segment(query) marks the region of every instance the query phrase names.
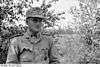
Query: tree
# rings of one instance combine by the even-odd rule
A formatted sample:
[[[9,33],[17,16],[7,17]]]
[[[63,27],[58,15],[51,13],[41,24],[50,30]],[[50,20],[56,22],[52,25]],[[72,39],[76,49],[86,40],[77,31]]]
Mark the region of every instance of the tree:
[[[85,40],[85,43],[84,43],[86,51],[84,54],[84,58],[78,63],[100,63],[99,57],[96,56],[100,56],[100,54],[97,53],[100,51],[99,48],[100,48],[99,33],[99,11],[97,7],[97,0],[86,0],[82,1],[84,0],[79,0],[79,3],[80,9],[75,8],[77,7],[71,8],[71,13],[74,17],[74,19],[76,23],[78,26],[77,27],[78,31],[77,31],[81,37],[82,38]]]

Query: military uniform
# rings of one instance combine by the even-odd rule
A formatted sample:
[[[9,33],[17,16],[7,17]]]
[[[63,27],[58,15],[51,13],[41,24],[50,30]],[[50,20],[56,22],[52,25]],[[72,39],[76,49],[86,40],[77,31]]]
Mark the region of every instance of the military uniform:
[[[43,36],[39,33],[38,33],[37,37],[32,36],[29,30],[29,28],[26,33],[25,32],[24,36],[17,37],[11,40],[11,43],[9,49],[6,63],[19,63],[17,64],[21,63],[19,64],[28,63],[32,63],[36,64],[37,63],[41,64],[54,63],[58,63],[55,57],[53,57],[52,51],[51,47],[52,49],[52,45],[53,43],[51,39],[46,37],[47,36]],[[26,14],[26,18],[33,17],[46,18],[42,16],[44,15],[43,14],[41,9],[36,7],[37,8],[35,8],[28,10],[28,12]]]
[[[51,43],[49,42],[51,41],[46,38],[47,37],[41,36],[37,39],[33,37],[32,38],[29,34],[29,32],[27,32],[23,35],[25,36],[21,36],[13,39],[11,42],[8,53],[7,62],[8,63],[49,63],[49,59],[48,54],[49,48]]]

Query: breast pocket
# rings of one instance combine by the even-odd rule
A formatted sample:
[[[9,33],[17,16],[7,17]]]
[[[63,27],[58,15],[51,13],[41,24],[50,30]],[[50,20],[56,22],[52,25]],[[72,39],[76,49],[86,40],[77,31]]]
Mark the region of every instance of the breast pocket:
[[[33,52],[29,49],[24,48],[20,54],[20,62],[32,62],[33,58]]]

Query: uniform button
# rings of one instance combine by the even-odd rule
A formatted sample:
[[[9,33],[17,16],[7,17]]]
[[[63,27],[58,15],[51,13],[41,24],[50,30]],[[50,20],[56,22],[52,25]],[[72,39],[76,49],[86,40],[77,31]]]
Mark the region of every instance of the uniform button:
[[[44,60],[47,60],[47,56],[46,57],[45,55]]]

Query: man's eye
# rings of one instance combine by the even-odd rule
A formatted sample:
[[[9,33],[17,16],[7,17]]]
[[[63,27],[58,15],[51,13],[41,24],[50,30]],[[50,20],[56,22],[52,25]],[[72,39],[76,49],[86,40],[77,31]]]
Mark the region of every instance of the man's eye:
[[[40,22],[43,20],[39,18],[34,18],[33,21]]]
[[[30,20],[34,23],[42,22],[42,19],[40,18],[30,18]]]
[[[38,19],[33,19],[32,21],[36,22],[40,21]]]

